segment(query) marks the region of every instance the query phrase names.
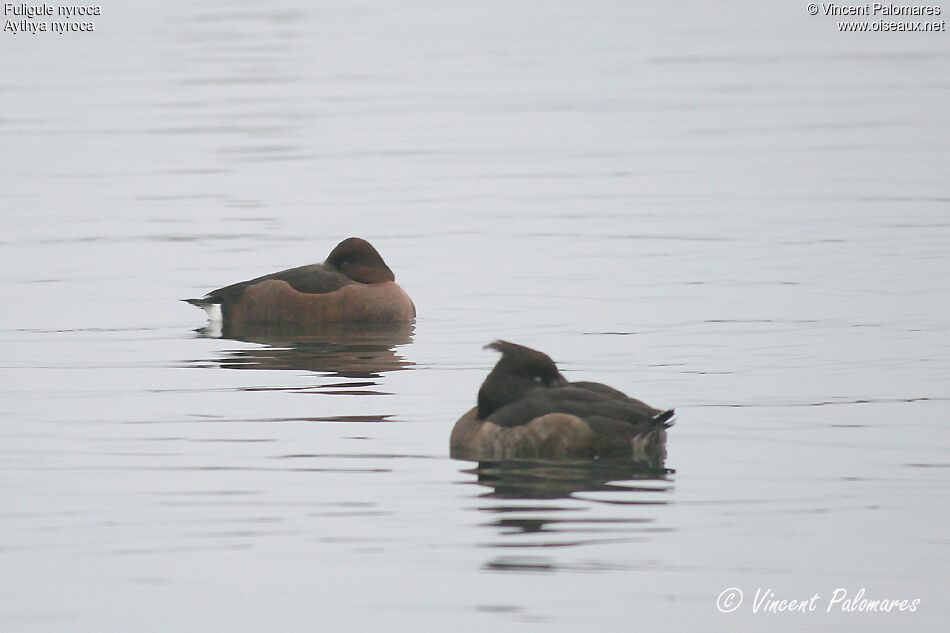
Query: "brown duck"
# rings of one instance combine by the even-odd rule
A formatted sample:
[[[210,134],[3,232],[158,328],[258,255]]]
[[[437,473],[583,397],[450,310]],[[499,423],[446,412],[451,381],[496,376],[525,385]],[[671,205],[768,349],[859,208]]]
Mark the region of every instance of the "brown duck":
[[[253,324],[304,324],[358,322],[374,322],[378,323],[408,321],[416,316],[414,304],[402,288],[395,283],[395,275],[372,245],[361,238],[351,237],[339,243],[322,264],[313,264],[285,270],[213,290],[201,299],[184,299],[189,303],[205,309],[212,320],[219,319],[230,325]]]
[[[480,388],[476,406],[459,419],[450,436],[451,457],[480,461],[519,459],[546,459],[569,458],[594,459],[606,458],[630,460],[661,466],[665,455],[666,429],[672,425],[673,410],[658,410],[603,384],[590,382],[569,382],[558,370],[553,360],[542,352],[505,341],[497,341],[485,346],[501,352],[502,356]]]

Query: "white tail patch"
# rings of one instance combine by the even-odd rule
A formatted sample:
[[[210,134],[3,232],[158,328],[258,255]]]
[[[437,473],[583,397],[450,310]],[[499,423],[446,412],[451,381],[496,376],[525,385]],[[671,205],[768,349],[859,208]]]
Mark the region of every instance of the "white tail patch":
[[[206,311],[210,324],[221,324],[223,320],[223,315],[220,303],[210,303],[200,306]]]

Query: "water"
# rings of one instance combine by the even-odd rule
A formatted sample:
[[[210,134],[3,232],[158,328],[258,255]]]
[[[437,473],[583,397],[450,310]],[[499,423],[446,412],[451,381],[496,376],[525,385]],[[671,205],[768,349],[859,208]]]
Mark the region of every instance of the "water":
[[[839,34],[832,18],[807,15],[803,6],[609,3],[595,7],[570,3],[195,3],[104,4],[93,33],[0,35],[2,171],[0,435],[0,628],[11,631],[469,630],[579,629],[838,631],[945,630],[948,503],[948,331],[950,45],[946,33]],[[544,350],[571,379],[601,380],[659,407],[677,407],[665,477],[569,468],[482,468],[448,458],[448,434],[496,358],[480,346],[501,337]],[[177,300],[273,270],[320,260],[347,235],[361,235],[376,245],[420,310],[414,327],[395,332],[332,332],[301,339],[229,340],[203,336],[204,314]],[[866,613],[842,610],[837,588],[869,598],[920,600],[914,612]],[[820,598],[810,613],[754,612],[755,592],[781,600]],[[735,612],[720,613],[716,599],[733,586],[745,595]]]

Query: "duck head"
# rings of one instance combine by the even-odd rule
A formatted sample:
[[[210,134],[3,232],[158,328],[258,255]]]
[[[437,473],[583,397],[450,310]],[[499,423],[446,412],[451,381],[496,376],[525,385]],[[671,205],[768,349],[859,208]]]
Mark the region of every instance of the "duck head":
[[[388,281],[395,281],[394,273],[385,263],[380,255],[370,243],[360,238],[350,237],[338,244],[332,251],[325,262],[326,266],[334,268],[351,279],[363,283],[378,283]]]
[[[478,393],[478,418],[485,419],[494,411],[523,397],[531,391],[538,388],[564,386],[568,381],[560,374],[554,361],[546,354],[530,348],[505,341],[499,340],[485,346],[485,349],[493,349],[500,352],[502,356],[485,380]]]

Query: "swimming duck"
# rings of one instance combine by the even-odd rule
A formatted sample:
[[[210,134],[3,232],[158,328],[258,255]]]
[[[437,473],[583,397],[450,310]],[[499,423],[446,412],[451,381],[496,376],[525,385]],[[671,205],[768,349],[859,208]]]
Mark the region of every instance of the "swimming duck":
[[[501,353],[501,357],[480,388],[476,406],[461,417],[455,425],[450,438],[451,457],[479,461],[518,459],[580,458],[587,459],[622,458],[660,466],[665,456],[665,430],[672,425],[673,410],[660,411],[601,383],[567,381],[549,356],[531,348],[500,340],[485,346]]]
[[[285,270],[227,286],[211,291],[204,298],[183,300],[207,311],[211,320],[221,320],[231,325],[250,323],[284,323],[395,322],[412,320],[416,314],[414,304],[402,288],[396,284],[394,274],[373,246],[361,238],[349,237],[336,246],[323,264],[313,264]]]

